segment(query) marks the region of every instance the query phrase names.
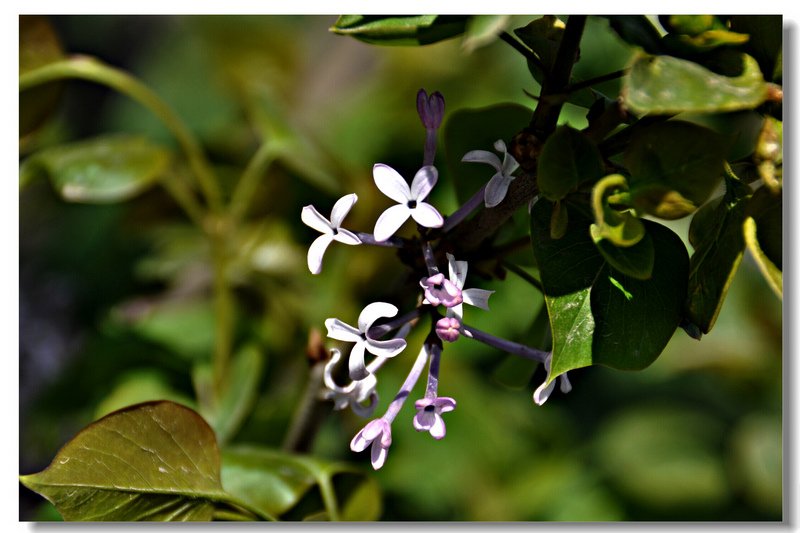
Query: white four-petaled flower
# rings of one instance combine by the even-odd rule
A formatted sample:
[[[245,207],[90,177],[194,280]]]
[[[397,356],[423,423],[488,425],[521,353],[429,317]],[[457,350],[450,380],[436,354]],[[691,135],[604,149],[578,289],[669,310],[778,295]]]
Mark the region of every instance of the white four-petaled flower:
[[[301,220],[310,227],[322,233],[310,246],[307,257],[309,270],[315,275],[321,272],[324,253],[331,242],[335,240],[350,245],[356,245],[361,244],[361,240],[353,233],[340,227],[344,218],[358,199],[356,194],[352,193],[340,198],[335,204],[332,209],[330,221],[323,216],[311,205],[303,207],[301,215]]]
[[[343,341],[356,343],[351,351],[349,361],[349,374],[351,379],[357,381],[363,380],[370,374],[365,365],[364,355],[366,350],[379,357],[393,357],[402,351],[406,346],[406,340],[398,338],[382,341],[370,338],[367,333],[378,318],[395,316],[399,310],[392,304],[381,302],[375,302],[366,306],[358,317],[358,330],[336,318],[329,318],[325,322],[329,337]]]
[[[490,180],[486,186],[484,196],[486,208],[494,207],[499,204],[504,198],[510,184],[515,178],[512,174],[519,166],[516,160],[507,151],[506,146],[503,140],[499,140],[494,143],[495,150],[504,154],[504,158],[502,163],[497,155],[487,151],[481,150],[477,150],[471,151],[464,155],[461,162],[481,162],[489,164],[494,167],[497,172]]]
[[[399,203],[384,211],[377,220],[374,231],[374,237],[379,242],[386,241],[396,232],[409,217],[413,217],[416,222],[425,227],[431,228],[442,227],[444,220],[440,213],[431,205],[424,201],[437,181],[438,177],[438,170],[432,166],[422,167],[415,176],[410,187],[403,177],[395,170],[385,164],[375,164],[373,170],[373,175],[376,185],[382,193]]]
[[[371,464],[375,470],[380,469],[385,463],[389,448],[392,442],[390,422],[383,418],[379,418],[371,421],[360,431],[353,438],[350,446],[352,451],[356,452],[360,452],[364,450],[371,444]]]
[[[466,279],[468,266],[467,261],[456,261],[452,254],[447,253],[450,280],[461,292],[463,303],[478,307],[485,310],[490,310],[488,306],[488,299],[494,291],[475,288],[463,290]],[[456,318],[459,322],[463,322],[463,305],[459,304],[447,309],[446,317]]]
[[[376,391],[377,379],[372,373],[362,380],[358,381],[352,381],[348,386],[344,387],[337,385],[333,378],[333,370],[341,357],[340,351],[336,349],[331,349],[331,359],[325,364],[323,379],[328,390],[324,393],[324,398],[334,400],[334,410],[343,410],[349,405],[354,413],[361,418],[367,418],[371,416],[378,404],[378,396]],[[370,400],[369,405],[365,406],[362,403],[368,399]]]
[[[435,306],[442,305],[449,308],[460,305],[463,300],[462,292],[452,281],[445,279],[444,274],[439,273],[432,276],[422,278],[420,282],[421,287],[425,289],[425,297],[424,302]]]
[[[435,439],[440,440],[446,435],[446,428],[443,420],[441,414],[455,409],[456,403],[454,399],[447,397],[441,397],[439,398],[427,398],[415,401],[415,407],[418,411],[413,420],[413,425],[417,431],[428,431]]]
[[[537,405],[543,405],[549,397],[555,386],[555,380],[549,383],[549,385],[545,386],[550,378],[551,368],[552,352],[546,356],[544,363],[547,374],[545,381],[534,393],[533,398]],[[557,379],[560,380],[560,388],[563,394],[571,391],[572,387],[566,373],[559,375]]]

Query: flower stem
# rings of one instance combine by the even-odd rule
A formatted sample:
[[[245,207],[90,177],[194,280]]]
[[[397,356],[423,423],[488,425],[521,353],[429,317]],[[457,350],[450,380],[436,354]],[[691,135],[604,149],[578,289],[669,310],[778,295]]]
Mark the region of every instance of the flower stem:
[[[423,255],[428,270],[429,276],[433,276],[439,273],[439,269],[436,263],[434,253],[431,244],[425,240],[422,244]]]
[[[501,259],[500,265],[511,271],[532,285],[537,289],[543,294],[544,294],[543,288],[541,282],[525,271],[517,265]]]
[[[431,345],[424,344],[409,374],[395,397],[387,409],[386,414],[382,417],[390,423],[394,420],[397,415],[402,408],[411,391],[418,380],[423,370],[431,352]]]
[[[417,307],[400,317],[381,325],[370,328],[368,332],[368,337],[374,339],[378,339],[393,330],[401,327],[405,324],[414,320],[421,316],[426,310],[424,307]]]
[[[432,347],[429,366],[429,373],[427,386],[425,396],[426,399],[434,399],[437,397],[438,389],[438,384],[440,361],[442,348],[435,344]]]
[[[506,352],[528,359],[534,360],[543,363],[549,352],[539,350],[494,336],[472,327],[462,324],[462,328],[464,335]]]
[[[406,240],[398,237],[391,237],[385,241],[377,241],[372,234],[357,232],[353,232],[361,241],[364,244],[386,247],[402,248],[402,247],[406,246]]]
[[[483,204],[485,199],[485,191],[486,185],[484,185],[464,204],[453,213],[452,215],[445,219],[444,223],[441,229],[442,233],[446,233],[456,226]]]
[[[229,209],[232,217],[237,220],[241,219],[246,213],[259,182],[269,166],[276,159],[276,154],[272,147],[271,143],[263,142],[248,163],[232,193]]]

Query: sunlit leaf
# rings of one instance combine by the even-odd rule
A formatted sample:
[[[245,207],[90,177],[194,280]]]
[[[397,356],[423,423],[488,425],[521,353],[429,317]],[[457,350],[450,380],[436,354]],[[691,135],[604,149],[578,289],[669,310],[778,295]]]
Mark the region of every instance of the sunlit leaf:
[[[588,211],[569,205],[569,224],[564,236],[557,240],[551,239],[549,226],[552,209],[550,202],[536,202],[531,213],[531,237],[544,289],[553,335],[553,354],[551,380],[563,372],[588,365],[599,364],[622,370],[640,370],[651,364],[663,350],[681,320],[688,273],[688,256],[682,240],[670,230],[659,224],[647,220],[643,221],[647,232],[653,239],[655,257],[651,280],[640,280],[626,275],[613,268],[597,248],[589,230],[593,218]]]
[[[749,36],[746,34],[737,33],[725,30],[709,30],[696,35],[676,34],[670,34],[665,36],[662,40],[663,46],[669,50],[673,55],[690,56],[706,52],[722,46],[733,46],[740,45],[748,41]]]
[[[634,58],[630,75],[626,77],[623,92],[626,104],[636,113],[673,114],[683,112],[720,112],[754,108],[764,102],[767,95],[767,86],[756,60],[743,53],[744,69],[738,77],[728,77],[714,72],[695,62],[670,56],[653,56],[641,54]]]
[[[538,160],[537,173],[537,181],[540,190],[545,197],[553,201],[560,200],[583,183],[596,181],[603,175],[604,167],[602,157],[596,146],[579,131],[567,125],[561,125],[545,142]]]
[[[144,138],[125,135],[103,137],[56,146],[36,153],[24,162],[25,170],[21,169],[19,173],[28,172],[45,175],[51,182],[56,191],[67,201],[87,203],[112,203],[130,199],[148,188],[167,171],[170,160],[170,152],[163,147],[153,144]]]
[[[750,187],[736,179],[727,180],[728,189],[722,200],[709,205],[710,213],[705,213],[693,224],[703,224],[703,230],[694,229],[690,231],[693,241],[697,243],[690,262],[689,289],[687,301],[687,318],[697,325],[703,333],[708,333],[712,328],[720,311],[729,287],[735,275],[744,252],[745,246],[743,231],[747,202],[752,192]]]
[[[185,407],[169,402],[152,402],[133,406],[114,413],[86,427],[60,450],[49,467],[40,473],[20,477],[21,483],[52,501],[66,520],[97,521],[131,521],[135,520],[158,521],[207,521],[211,519],[215,501],[229,500],[220,483],[220,454],[213,431],[197,413]]]
[[[667,219],[679,218],[692,212],[707,199],[719,182],[723,173],[728,147],[723,137],[711,130],[688,122],[672,120],[645,128],[630,143],[624,152],[624,160],[630,172],[629,184],[634,205],[652,215]]]
[[[469,18],[466,25],[466,29],[462,46],[463,51],[470,52],[480,47],[485,46],[496,40],[498,34],[505,30],[509,23],[511,17],[508,15],[476,15]]]
[[[460,15],[416,15],[402,16],[370,15],[341,15],[330,30],[335,33],[350,36],[371,44],[416,46],[430,44],[454,37],[464,33],[469,17]]]

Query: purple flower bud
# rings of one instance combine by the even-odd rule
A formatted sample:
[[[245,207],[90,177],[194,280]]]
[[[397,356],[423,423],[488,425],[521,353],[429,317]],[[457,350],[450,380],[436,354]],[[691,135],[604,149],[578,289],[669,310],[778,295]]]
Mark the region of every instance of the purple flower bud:
[[[448,308],[456,306],[462,303],[463,299],[462,292],[458,287],[449,280],[444,278],[444,274],[440,273],[433,276],[421,278],[420,286],[425,289],[425,300],[432,305],[436,306],[441,304]]]
[[[435,130],[439,128],[443,120],[445,105],[443,96],[438,90],[428,97],[427,92],[421,88],[417,95],[417,107],[418,113],[425,128],[429,130]]]
[[[446,342],[454,342],[459,338],[460,334],[459,330],[461,325],[457,319],[445,317],[439,320],[436,325],[436,335],[442,340]]]

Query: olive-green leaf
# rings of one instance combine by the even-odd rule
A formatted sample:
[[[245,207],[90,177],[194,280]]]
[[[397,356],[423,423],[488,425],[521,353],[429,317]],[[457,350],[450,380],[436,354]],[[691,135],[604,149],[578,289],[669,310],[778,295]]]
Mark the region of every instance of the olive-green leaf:
[[[538,56],[546,67],[552,68],[555,61],[558,48],[566,26],[565,23],[555,16],[550,15],[546,15],[542,17],[534,20],[524,27],[520,28],[514,30],[515,35]]]
[[[166,172],[170,161],[170,153],[167,149],[149,142],[146,138],[127,135],[112,135],[61,145],[45,149],[33,155],[24,162],[19,174],[32,173],[48,177],[56,191],[67,201],[85,203],[112,203],[130,199],[149,187]]]
[[[610,15],[603,17],[608,20],[611,27],[623,40],[630,44],[641,48],[646,52],[653,54],[657,54],[661,52],[661,35],[651,21],[645,15]]]
[[[758,240],[757,225],[753,218],[748,217],[744,223],[744,237],[748,248],[749,248],[765,278],[775,293],[782,299],[783,293],[783,278],[781,269],[776,265],[769,258],[763,251]]]
[[[593,219],[588,209],[567,204],[569,211],[569,225],[564,236],[557,240],[551,239],[549,226],[552,204],[548,202],[537,202],[531,212],[531,238],[543,285],[553,336],[553,355],[550,380],[571,369],[598,364],[621,370],[640,370],[651,364],[663,350],[680,322],[685,298],[689,259],[685,246],[679,237],[666,227],[648,220],[643,221],[647,233],[652,237],[655,257],[651,280],[640,280],[626,275],[613,268],[596,246],[589,229]]]
[[[509,15],[476,15],[469,18],[467,22],[462,48],[466,52],[470,52],[476,49],[487,45],[496,40],[498,35],[505,30],[509,23],[511,18]]]
[[[746,34],[737,33],[725,30],[709,30],[696,35],[676,34],[670,34],[665,36],[662,40],[663,46],[669,50],[673,55],[690,56],[709,51],[722,46],[733,46],[740,45],[748,41],[749,36]]]
[[[744,66],[741,74],[735,78],[718,74],[692,61],[664,55],[658,56],[639,54],[633,58],[630,75],[626,77],[623,92],[626,105],[635,113],[673,114],[683,112],[721,112],[755,108],[766,100],[767,85],[755,59],[742,53]]]
[[[563,125],[558,127],[545,143],[538,160],[537,175],[537,182],[540,190],[544,196],[552,201],[560,200],[583,183],[595,181],[602,177],[604,169],[602,157],[597,147],[585,136],[579,131],[567,125]]]
[[[50,466],[40,473],[19,477],[22,483],[51,501],[66,520],[95,521],[207,521],[211,519],[215,501],[229,500],[220,483],[220,454],[213,431],[197,413],[186,407],[165,401],[135,405],[111,414],[83,429],[58,452]]]
[[[630,143],[623,154],[624,161],[631,175],[628,180],[634,205],[649,214],[667,219],[679,218],[692,212],[706,200],[716,187],[723,174],[728,145],[724,137],[709,129],[686,121],[671,120],[645,128]]]
[[[620,246],[608,239],[604,238],[594,241],[597,247],[611,266],[618,271],[634,278],[644,280],[650,278],[655,261],[655,253],[652,238],[645,231],[642,238],[635,244],[631,246]]]
[[[751,37],[742,47],[743,51],[756,59],[766,79],[780,84],[782,69],[781,61],[784,29],[782,15],[733,15],[730,20],[730,30],[747,34]]]
[[[64,52],[54,29],[46,17],[42,16],[19,15],[19,74],[21,75],[42,66],[59,61],[64,58]],[[30,133],[43,123],[55,110],[59,102],[64,86],[64,82],[53,82],[23,91],[19,95],[19,136],[21,137]]]
[[[595,184],[592,193],[592,199],[595,221],[591,228],[591,233],[596,242],[607,240],[618,247],[629,247],[638,243],[645,235],[644,227],[641,221],[630,213],[630,209],[620,211],[609,205],[610,199],[617,195],[627,196],[628,184],[624,176],[616,173],[603,178]]]
[[[458,200],[462,203],[470,199],[478,190],[489,182],[496,170],[487,164],[461,161],[466,152],[476,150],[484,150],[496,153],[492,145],[498,140],[503,140],[508,147],[512,138],[529,124],[533,113],[529,108],[516,104],[502,104],[497,106],[475,109],[460,109],[451,114],[444,124],[443,137],[447,164],[452,176]]]
[[[373,15],[341,15],[330,29],[334,33],[350,36],[371,44],[403,46],[416,46],[430,44],[461,35],[465,30],[469,17],[460,15],[421,15],[399,16]]]
[[[744,224],[744,233],[745,241],[765,277],[778,296],[782,298],[782,193],[774,194],[766,187],[761,187],[753,195],[747,206],[747,218]]]
[[[745,247],[743,228],[748,200],[752,192],[749,186],[732,177],[727,182],[727,191],[721,200],[710,203],[706,208],[711,212],[701,214],[697,222],[702,228],[689,229],[693,242],[697,242],[695,251],[691,258],[686,313],[689,320],[698,326],[703,333],[708,333],[713,327],[743,255]]]

